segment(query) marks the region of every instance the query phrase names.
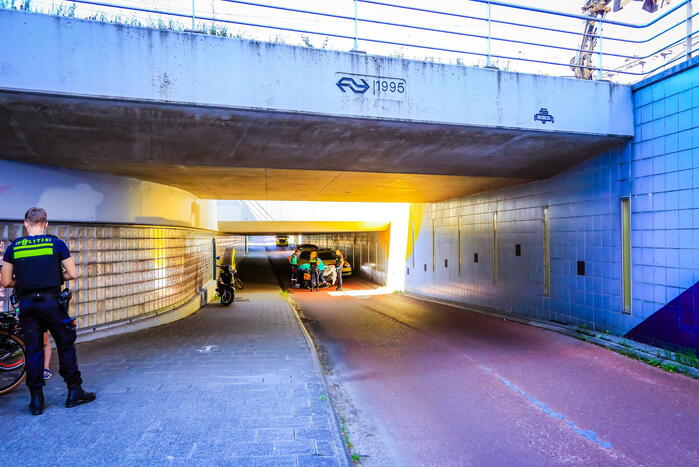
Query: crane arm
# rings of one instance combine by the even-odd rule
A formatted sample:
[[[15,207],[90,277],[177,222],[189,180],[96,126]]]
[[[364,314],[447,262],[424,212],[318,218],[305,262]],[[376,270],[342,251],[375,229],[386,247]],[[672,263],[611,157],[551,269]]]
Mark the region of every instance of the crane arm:
[[[592,58],[597,45],[598,35],[598,22],[609,13],[618,11],[628,4],[632,1],[644,1],[642,8],[650,13],[657,11],[657,9],[669,4],[672,0],[585,0],[582,10],[589,18],[585,23],[579,50],[576,55],[571,61],[571,68],[577,78],[590,80],[596,68],[592,66]]]

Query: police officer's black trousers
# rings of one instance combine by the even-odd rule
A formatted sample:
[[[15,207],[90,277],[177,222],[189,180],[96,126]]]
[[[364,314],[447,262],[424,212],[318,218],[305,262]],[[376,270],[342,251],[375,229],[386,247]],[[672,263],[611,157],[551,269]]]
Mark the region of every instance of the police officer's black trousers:
[[[67,323],[68,315],[56,299],[47,298],[41,301],[34,301],[30,298],[23,298],[20,303],[20,323],[22,328],[27,349],[27,373],[26,384],[31,389],[40,389],[44,386],[43,371],[44,354],[43,349],[43,332],[48,329],[56,343],[59,360],[59,372],[64,379],[69,389],[81,387],[82,381],[80,372],[78,368],[75,344],[76,332],[71,323]]]
[[[316,266],[312,265],[310,269],[311,281],[311,289],[318,288],[319,280],[319,271]]]

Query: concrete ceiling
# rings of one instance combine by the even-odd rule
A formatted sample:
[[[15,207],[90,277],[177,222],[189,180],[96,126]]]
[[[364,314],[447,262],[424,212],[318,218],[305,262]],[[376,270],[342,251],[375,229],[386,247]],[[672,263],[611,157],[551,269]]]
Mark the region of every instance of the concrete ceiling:
[[[104,171],[179,187],[206,199],[230,199],[294,201],[413,202],[432,202],[459,197],[470,193],[490,190],[518,183],[523,183],[530,180],[499,177],[480,177],[352,172],[285,169],[274,169],[215,167],[154,164],[117,163],[101,163],[90,170]],[[74,166],[85,169],[85,165]]]
[[[238,199],[424,202],[442,200],[549,177],[621,143],[622,137],[586,135],[394,121],[345,118],[304,114],[113,100],[0,91],[0,158],[129,176],[183,188],[203,198],[218,199]]]

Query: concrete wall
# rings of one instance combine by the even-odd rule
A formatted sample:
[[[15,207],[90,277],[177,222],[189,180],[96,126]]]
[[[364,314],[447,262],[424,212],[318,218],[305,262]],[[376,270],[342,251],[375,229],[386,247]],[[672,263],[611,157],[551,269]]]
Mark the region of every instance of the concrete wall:
[[[77,263],[79,278],[67,285],[75,292],[70,314],[76,317],[81,334],[101,333],[109,327],[156,315],[188,303],[213,279],[213,241],[217,243],[217,253],[229,260],[234,254],[238,258],[244,256],[244,237],[217,235],[216,201],[199,200],[190,193],[176,188],[129,178],[0,160],[0,225],[0,255],[11,240],[23,235],[21,220],[27,208],[37,206],[45,208],[49,216],[49,232],[63,238],[68,244]],[[0,309],[8,309],[9,290],[0,289]]]
[[[50,221],[94,222],[148,224],[195,227],[218,230],[216,201],[202,200],[181,189],[130,178],[0,160],[0,219],[23,219],[24,213],[30,206],[40,206],[47,210]]]
[[[630,88],[623,85],[464,67],[225,38],[199,34],[175,32],[0,9],[0,29],[4,32],[0,45],[0,88],[52,93],[296,112],[340,116],[434,122],[453,124],[607,135],[632,135]],[[364,79],[372,88],[361,94],[337,85],[342,78],[352,78],[362,86]],[[544,107],[555,117],[555,123],[543,124],[533,118]],[[375,80],[385,81],[389,90],[385,92],[376,89]]]
[[[548,180],[446,202],[411,206],[411,224],[415,228],[408,234],[407,291],[534,317],[579,325],[632,337],[651,344],[699,349],[699,292],[694,285],[699,279],[699,60],[694,61],[636,86],[634,94],[635,138],[627,147],[605,154]],[[622,311],[620,198],[631,197],[632,307],[629,315]],[[550,242],[551,282],[550,297],[544,297],[543,207],[550,207]],[[585,261],[586,275],[577,275],[577,261]],[[516,244],[521,245],[521,256],[514,256]],[[479,263],[474,262],[474,253],[479,254]],[[498,234],[494,241],[494,224]]]

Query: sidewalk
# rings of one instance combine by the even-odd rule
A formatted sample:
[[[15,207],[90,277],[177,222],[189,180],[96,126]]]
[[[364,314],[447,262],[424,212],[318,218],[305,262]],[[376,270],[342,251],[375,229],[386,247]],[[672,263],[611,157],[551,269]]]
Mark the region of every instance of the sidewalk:
[[[64,408],[66,388],[57,372],[44,389],[48,406],[42,416],[34,417],[27,412],[28,394],[26,386],[0,398],[0,428],[4,447],[1,458],[3,465],[221,465],[260,466],[325,466],[346,465],[346,459],[328,399],[324,397],[326,389],[303,334],[286,301],[280,296],[277,282],[264,253],[252,254],[240,270],[247,289],[239,292],[235,303],[227,309],[215,303],[187,318],[164,326],[78,345],[79,358],[86,388],[99,394],[96,402],[73,409]]]

